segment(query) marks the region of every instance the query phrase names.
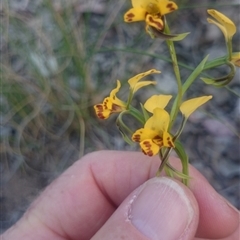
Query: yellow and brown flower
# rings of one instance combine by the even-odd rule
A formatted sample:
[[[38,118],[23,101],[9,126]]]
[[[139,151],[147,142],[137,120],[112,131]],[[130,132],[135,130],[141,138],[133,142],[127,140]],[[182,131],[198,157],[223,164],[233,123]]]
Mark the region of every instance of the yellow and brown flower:
[[[145,21],[146,23],[146,30],[150,26],[158,30],[158,31],[162,31],[164,28],[164,24],[162,19],[162,15],[163,16],[174,11],[178,8],[176,4],[172,1],[164,0],[132,0],[132,4],[133,8],[132,8],[125,13],[124,17],[124,21],[130,23],[128,22]]]

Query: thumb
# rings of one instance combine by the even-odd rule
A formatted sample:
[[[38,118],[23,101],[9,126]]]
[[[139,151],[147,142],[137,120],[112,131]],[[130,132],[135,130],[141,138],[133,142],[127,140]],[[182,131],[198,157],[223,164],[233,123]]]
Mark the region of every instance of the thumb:
[[[99,239],[111,240],[109,239],[154,240],[178,240],[176,239],[188,240],[193,239],[195,235],[198,223],[198,219],[199,215],[197,202],[189,189],[178,181],[166,177],[152,178],[132,192],[122,203],[114,213],[92,239],[96,240]]]

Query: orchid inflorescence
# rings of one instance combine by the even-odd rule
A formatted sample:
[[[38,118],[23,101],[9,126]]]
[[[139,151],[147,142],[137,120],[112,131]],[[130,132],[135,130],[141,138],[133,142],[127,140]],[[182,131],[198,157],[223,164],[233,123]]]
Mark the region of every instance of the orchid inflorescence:
[[[151,74],[161,74],[159,70],[153,69],[140,73],[128,80],[129,88],[128,98],[125,101],[116,97],[121,87],[121,82],[117,79],[117,85],[103,101],[103,103],[97,104],[94,107],[96,114],[99,119],[107,119],[112,114],[118,114],[117,123],[120,132],[125,140],[130,143],[138,143],[143,153],[151,157],[155,155],[159,155],[161,162],[158,170],[157,175],[164,169],[169,176],[177,176],[182,178],[183,183],[187,185],[189,180],[188,171],[188,157],[179,138],[190,115],[201,106],[211,99],[213,96],[202,96],[184,100],[184,94],[201,73],[207,70],[226,65],[230,67],[230,73],[226,76],[220,78],[200,77],[206,84],[210,84],[214,86],[221,87],[229,83],[235,75],[236,67],[240,67],[240,52],[233,52],[232,47],[232,38],[236,31],[236,26],[228,17],[214,9],[206,10],[211,17],[206,19],[208,22],[217,26],[222,32],[224,36],[227,50],[225,56],[209,61],[208,56],[204,58],[185,81],[181,80],[178,63],[173,41],[179,41],[184,39],[190,33],[171,34],[166,19],[165,15],[175,11],[179,8],[175,2],[166,0],[132,0],[132,8],[127,11],[124,16],[124,21],[128,23],[142,21],[146,23],[145,29],[147,34],[152,38],[158,38],[165,39],[167,43],[171,57],[178,87],[178,92],[173,101],[169,112],[164,108],[169,107],[169,104],[173,97],[172,95],[153,95],[143,104],[139,104],[141,108],[140,110],[132,105],[132,101],[135,93],[142,88],[151,85],[155,85],[156,81],[141,79]],[[174,168],[168,161],[169,156],[172,150],[176,152],[180,159],[182,164],[182,170],[181,172]],[[132,116],[142,126],[138,129],[132,129],[125,124],[122,117],[127,114]],[[172,128],[179,113],[182,115],[182,121],[179,125],[176,133],[172,133]]]

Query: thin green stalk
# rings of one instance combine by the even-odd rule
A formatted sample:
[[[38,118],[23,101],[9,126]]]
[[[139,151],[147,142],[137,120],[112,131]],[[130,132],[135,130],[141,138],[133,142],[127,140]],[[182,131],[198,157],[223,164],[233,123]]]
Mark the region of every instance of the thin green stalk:
[[[173,138],[174,143],[177,139],[178,139],[182,132],[187,121],[187,118],[183,118],[180,126],[177,132]]]
[[[162,172],[163,169],[167,162],[172,149],[173,148],[167,148],[167,150],[166,150],[162,159],[162,161],[156,174],[157,177],[159,177],[161,172]]]
[[[182,183],[186,185],[187,187],[189,184],[189,180],[190,176],[189,178],[184,178],[185,176],[189,176],[188,161],[186,164],[182,163],[183,171],[181,172],[179,171],[170,164],[168,163],[166,163],[165,170],[165,172],[168,168],[168,172],[170,172],[172,177],[173,175],[174,177],[174,172],[176,176],[177,174],[177,176],[182,178]]]
[[[128,111],[127,109],[127,113],[128,113],[134,117],[136,118],[134,119],[136,119],[142,124],[146,123],[145,122],[141,113],[139,112],[141,111],[139,111],[135,108],[131,106],[130,107]]]
[[[240,98],[240,93],[230,88],[228,87],[230,86],[225,85],[227,86],[224,86],[228,91],[235,95],[239,98]]]
[[[213,68],[226,64],[226,56],[224,56],[213,60],[206,63],[203,69],[203,71],[209,69]]]
[[[188,89],[193,83],[202,72],[206,63],[208,59],[208,54],[200,63],[190,75],[184,83],[182,87],[182,95],[186,94],[185,93]]]
[[[229,62],[232,58],[232,38],[228,39],[227,38],[226,44],[227,42],[228,57]]]
[[[189,176],[189,160],[188,155],[187,155],[183,146],[180,141],[175,141],[175,147],[174,149],[176,153],[181,161],[182,165],[182,174],[187,175],[185,176]],[[188,183],[188,179],[184,179],[183,177],[183,182],[187,187]]]
[[[177,57],[175,49],[174,42],[170,40],[166,40],[170,55],[172,60],[173,68],[176,78],[177,82],[178,90],[176,105],[173,106],[171,113],[171,121],[169,125],[169,130],[171,130],[171,128],[177,116],[182,99],[182,85],[180,71],[179,69]],[[165,32],[166,34],[170,34],[170,30],[166,20],[165,21]]]
[[[129,111],[125,111],[120,113],[118,118],[117,119],[117,125],[122,128],[126,131],[132,135],[133,133],[133,131],[123,122],[122,117],[124,114],[129,114]],[[121,124],[118,124],[119,123]]]

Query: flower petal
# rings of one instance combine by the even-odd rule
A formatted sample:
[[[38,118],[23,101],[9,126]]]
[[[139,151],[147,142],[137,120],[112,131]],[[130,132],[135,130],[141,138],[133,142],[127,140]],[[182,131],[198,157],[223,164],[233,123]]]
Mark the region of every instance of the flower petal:
[[[186,118],[187,118],[199,107],[208,101],[212,98],[211,94],[210,96],[204,96],[191,99],[188,100],[182,103],[180,107],[180,110],[185,117]]]
[[[119,90],[121,86],[121,84],[119,80],[117,80],[117,87],[110,92],[111,103],[113,103],[122,107],[125,107],[126,104],[118,98],[117,97],[116,95]],[[108,108],[111,108],[109,105]]]
[[[145,20],[147,24],[148,25],[158,30],[159,31],[163,30],[164,26],[163,20],[161,18],[153,16],[154,15],[148,14],[147,15]]]
[[[158,0],[157,3],[158,1],[158,5],[159,11],[161,15],[162,16],[178,9],[178,7],[175,2],[166,0]]]
[[[155,81],[142,81],[137,83],[135,84],[137,85],[135,85],[133,93],[134,93],[140,89],[141,88],[145,86],[151,85],[155,85],[158,83]]]
[[[116,94],[119,90],[121,86],[121,84],[119,80],[117,80],[117,87],[113,89],[110,93],[110,97],[113,98],[117,95]]]
[[[132,0],[131,3],[132,1],[132,5],[134,8],[137,7],[148,8],[146,7],[150,4],[150,0]]]
[[[159,108],[164,109],[169,102],[172,97],[171,95],[154,95],[152,96],[145,102],[144,107],[146,110],[152,113],[155,108]]]
[[[133,93],[137,91],[140,88],[138,84],[137,86],[138,81],[144,77],[150,74],[155,73],[159,73],[161,72],[155,69],[151,69],[151,70],[141,73],[129,79],[128,82],[132,91],[133,91]]]
[[[164,132],[163,135],[163,146],[168,147],[175,147],[174,143],[173,143],[171,135],[167,132]]]
[[[148,119],[144,126],[144,128],[152,129],[153,130],[159,132],[159,135],[162,135],[164,131],[167,131],[168,129],[170,118],[169,114],[163,109],[159,108],[155,108],[153,111],[153,116]]]
[[[228,17],[221,13],[216,10],[212,9],[210,9],[206,11],[226,29],[226,30],[229,36],[232,37],[236,32],[236,27],[235,25]]]
[[[98,105],[94,105],[95,112],[96,114],[99,119],[106,119],[110,116],[111,112],[110,110],[105,108],[104,105],[105,104],[96,104]]]
[[[221,28],[220,29],[223,33],[226,39],[230,38],[229,37],[228,33],[226,29],[226,28],[216,21],[212,19],[208,18],[207,17],[207,21],[210,23],[215,24],[217,27]]]
[[[132,8],[125,13],[124,16],[124,20],[125,22],[129,22],[144,21],[145,19],[146,13],[147,15],[146,9],[139,7],[135,8]]]
[[[149,156],[153,156],[157,154],[159,151],[160,147],[158,145],[154,143],[152,139],[147,139],[145,140],[141,142],[140,141],[140,145],[144,154]]]

